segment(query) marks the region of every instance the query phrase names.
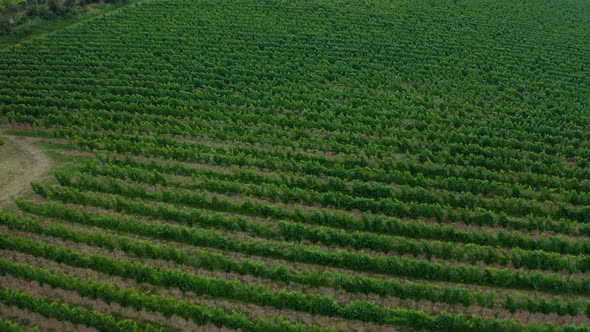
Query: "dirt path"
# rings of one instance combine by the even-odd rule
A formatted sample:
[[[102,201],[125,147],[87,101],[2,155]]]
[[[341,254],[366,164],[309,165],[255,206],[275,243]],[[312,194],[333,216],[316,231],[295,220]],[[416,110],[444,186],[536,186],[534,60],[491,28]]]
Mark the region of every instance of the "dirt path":
[[[3,135],[6,140],[4,145],[0,146],[0,207],[7,206],[10,201],[10,197],[21,194],[30,189],[30,183],[37,180],[50,169],[52,164],[48,157],[38,148],[32,143],[36,140],[32,138]]]

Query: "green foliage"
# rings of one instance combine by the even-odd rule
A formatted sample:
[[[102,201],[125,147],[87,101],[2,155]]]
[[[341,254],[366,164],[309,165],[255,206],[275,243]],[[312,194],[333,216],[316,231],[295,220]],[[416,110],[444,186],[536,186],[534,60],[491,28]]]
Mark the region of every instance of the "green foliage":
[[[189,319],[198,325],[205,325],[211,323],[247,331],[258,331],[257,325],[265,325],[269,329],[275,331],[298,331],[301,327],[297,324],[293,324],[280,319],[276,321],[264,319],[252,321],[241,315],[194,304],[184,301],[174,300],[161,296],[141,293],[131,288],[118,288],[109,283],[104,283],[92,280],[81,280],[70,276],[66,274],[50,272],[41,268],[36,268],[26,265],[15,264],[0,258],[0,268],[3,273],[9,273],[32,281],[36,280],[53,286],[75,291],[84,296],[119,303],[126,308],[130,307],[140,310],[163,311],[168,317],[175,314],[185,319]],[[90,324],[101,331],[161,331],[148,324],[141,326],[130,320],[118,320],[95,311],[91,311],[80,307],[72,307],[64,303],[50,302],[23,293],[0,288],[0,297],[4,303],[11,304],[40,313],[46,316],[78,323]],[[331,331],[331,329],[316,329],[316,331]]]
[[[3,45],[8,45],[12,43],[16,43],[22,39],[39,33],[48,32],[73,23],[80,19],[88,17],[88,11],[87,7],[90,3],[99,7],[92,10],[97,11],[105,10],[109,7],[126,5],[131,0],[3,0],[0,4],[0,43]]]
[[[118,320],[109,315],[105,315],[99,312],[86,309],[79,307],[73,307],[65,303],[47,301],[39,297],[28,295],[18,291],[14,291],[4,288],[0,288],[0,299],[4,305],[14,305],[20,308],[41,314],[41,315],[59,320],[64,320],[69,321],[75,324],[82,324],[94,327],[100,331],[105,331],[136,332],[140,331],[153,332],[162,331],[162,329],[157,329],[148,324],[143,326],[138,325],[137,323],[131,320]],[[5,325],[15,331],[23,331],[13,325],[0,323],[0,326]],[[2,263],[8,262],[2,259]]]
[[[152,0],[135,2],[115,12],[0,51],[0,115],[13,124],[35,125],[44,138],[67,139],[79,155],[77,164],[55,172],[55,184],[34,183],[35,203],[16,199],[20,213],[0,213],[0,248],[122,278],[130,283],[158,291],[168,288],[231,303],[235,311],[157,295],[0,259],[0,272],[120,305],[192,320],[198,324],[253,331],[321,330],[336,319],[351,330],[372,327],[446,331],[584,331],[587,325],[540,324],[557,316],[583,322],[590,316],[590,238],[590,168],[587,61],[590,52],[589,1],[377,1],[287,0],[268,1]],[[12,29],[14,36],[35,31],[38,25],[76,16],[87,1],[39,0],[39,4],[5,4],[0,23],[18,15],[27,21]],[[74,322],[77,308],[55,304],[55,315]],[[36,301],[6,289],[0,295],[23,304]],[[119,327],[116,318],[96,316],[108,331]],[[251,307],[274,308],[279,317],[259,316]],[[71,244],[97,250],[77,251],[63,247]]]
[[[17,324],[9,320],[2,318],[0,318],[0,330],[8,332],[24,332],[25,330],[23,329]]]

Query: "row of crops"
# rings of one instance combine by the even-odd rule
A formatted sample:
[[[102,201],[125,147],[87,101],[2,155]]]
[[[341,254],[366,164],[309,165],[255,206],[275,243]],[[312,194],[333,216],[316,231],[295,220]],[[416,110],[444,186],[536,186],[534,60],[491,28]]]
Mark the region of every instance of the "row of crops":
[[[359,330],[525,331],[585,331],[590,329],[590,133],[588,68],[590,35],[585,24],[590,16],[590,4],[581,0],[555,1],[347,1],[143,0],[115,12],[0,51],[0,112],[5,133],[34,136],[67,163],[51,173],[51,180],[32,183],[32,195],[14,198],[14,207],[0,212],[0,330],[22,331],[36,326],[49,331],[48,322],[63,322],[62,329],[85,327],[103,331],[241,330],[246,331]]]

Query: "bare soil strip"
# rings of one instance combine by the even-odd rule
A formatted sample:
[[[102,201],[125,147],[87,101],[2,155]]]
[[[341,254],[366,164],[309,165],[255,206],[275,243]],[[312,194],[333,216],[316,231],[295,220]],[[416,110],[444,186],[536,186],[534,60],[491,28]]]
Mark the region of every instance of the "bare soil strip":
[[[52,164],[48,157],[38,148],[33,144],[34,139],[30,138],[5,135],[6,143],[0,147],[0,208],[8,206],[10,202],[10,197],[22,194],[30,189],[30,183],[37,180],[51,168]]]

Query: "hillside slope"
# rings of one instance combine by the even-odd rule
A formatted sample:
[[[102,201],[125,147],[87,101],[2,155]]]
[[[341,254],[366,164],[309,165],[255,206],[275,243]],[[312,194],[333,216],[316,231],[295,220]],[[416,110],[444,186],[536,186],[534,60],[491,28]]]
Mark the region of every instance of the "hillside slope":
[[[74,163],[56,170],[54,182],[33,183],[37,198],[16,200],[20,211],[0,212],[0,324],[53,326],[63,320],[63,329],[134,330],[340,330],[551,331],[588,330],[590,321],[590,130],[590,38],[588,1],[482,1],[184,0],[147,0],[0,52],[0,114],[10,122],[36,126],[37,130],[18,134],[40,136],[55,148],[68,139],[61,152]]]

